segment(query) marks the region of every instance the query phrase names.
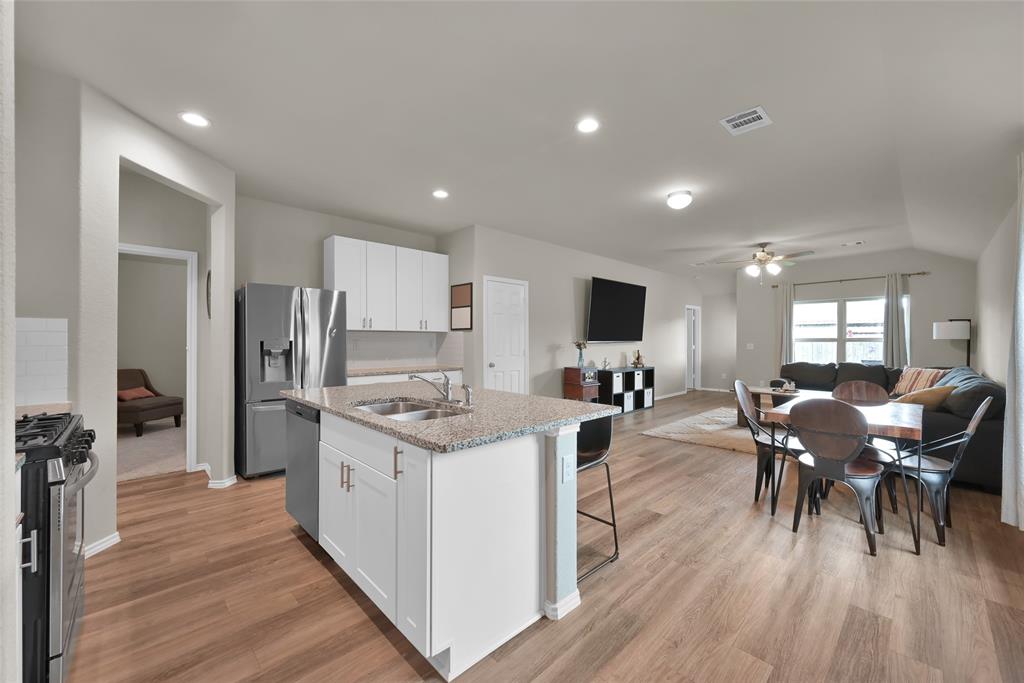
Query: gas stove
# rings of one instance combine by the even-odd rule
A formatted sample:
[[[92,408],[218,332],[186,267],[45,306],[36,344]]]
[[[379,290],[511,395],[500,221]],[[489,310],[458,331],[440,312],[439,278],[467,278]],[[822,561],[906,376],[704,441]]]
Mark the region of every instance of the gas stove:
[[[15,451],[25,453],[27,463],[61,457],[65,466],[84,463],[92,444],[95,440],[95,431],[82,429],[82,416],[69,413],[60,413],[52,414],[43,413],[35,415],[24,415],[15,422]]]
[[[23,416],[15,422],[15,447],[27,457],[21,473],[22,527],[22,560],[23,682],[57,683],[67,679],[78,625],[84,612],[84,488],[98,471],[99,459],[91,450],[96,434],[84,428],[82,416],[68,413],[43,414]]]

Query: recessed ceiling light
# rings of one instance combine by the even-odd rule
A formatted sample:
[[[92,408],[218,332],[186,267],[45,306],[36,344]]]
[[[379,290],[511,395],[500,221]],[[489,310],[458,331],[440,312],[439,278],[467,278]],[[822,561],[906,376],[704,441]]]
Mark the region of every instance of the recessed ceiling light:
[[[178,117],[184,122],[192,126],[204,128],[210,126],[210,121],[200,113],[192,111],[186,111],[178,113]]]
[[[590,117],[586,117],[579,120],[576,125],[576,128],[578,132],[589,134],[597,131],[600,127],[600,123],[596,118]]]
[[[842,247],[861,246],[865,243],[863,240],[855,240],[857,241],[848,242],[840,244]]]
[[[680,210],[685,208],[690,205],[693,199],[691,191],[674,191],[667,196],[666,202],[669,207],[676,210]]]
[[[449,197],[449,193],[445,190],[441,188],[437,188],[432,192],[432,196],[437,199],[445,199]]]

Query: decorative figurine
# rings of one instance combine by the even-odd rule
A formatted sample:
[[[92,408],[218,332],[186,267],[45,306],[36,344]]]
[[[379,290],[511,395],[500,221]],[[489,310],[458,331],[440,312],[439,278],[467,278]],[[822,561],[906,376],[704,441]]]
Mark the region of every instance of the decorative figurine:
[[[644,359],[639,349],[634,352],[634,359],[631,364],[633,367],[638,368],[644,366]]]
[[[584,340],[578,340],[574,342],[574,344],[578,351],[578,359],[577,363],[579,368],[583,368],[584,364],[583,349],[587,348],[587,342]]]
[[[602,362],[602,370],[607,370],[610,366],[611,365],[609,360],[605,357]]]

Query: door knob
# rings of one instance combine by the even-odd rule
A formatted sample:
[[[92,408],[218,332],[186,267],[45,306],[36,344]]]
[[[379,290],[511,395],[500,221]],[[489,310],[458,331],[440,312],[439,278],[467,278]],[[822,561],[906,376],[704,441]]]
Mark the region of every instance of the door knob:
[[[494,362],[490,362],[488,365],[488,367],[493,368],[495,367],[495,363]]]

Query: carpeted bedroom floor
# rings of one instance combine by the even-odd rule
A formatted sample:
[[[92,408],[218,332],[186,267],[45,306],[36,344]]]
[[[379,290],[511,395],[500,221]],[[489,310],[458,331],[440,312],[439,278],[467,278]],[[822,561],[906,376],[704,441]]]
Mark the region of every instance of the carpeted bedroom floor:
[[[144,432],[141,437],[136,437],[133,425],[118,425],[117,458],[117,481],[123,481],[163,474],[186,471],[186,430],[184,417],[180,428],[176,428],[172,418],[145,423]]]

